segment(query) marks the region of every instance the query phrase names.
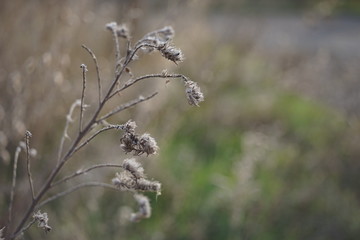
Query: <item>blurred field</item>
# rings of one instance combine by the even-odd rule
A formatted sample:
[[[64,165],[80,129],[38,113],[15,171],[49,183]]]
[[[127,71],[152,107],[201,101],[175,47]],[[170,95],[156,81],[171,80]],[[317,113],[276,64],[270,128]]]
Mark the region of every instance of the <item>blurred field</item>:
[[[126,1],[27,1],[18,0],[0,2],[0,191],[0,228],[6,221],[14,150],[28,128],[33,134],[31,146],[37,149],[38,155],[33,161],[32,169],[36,177],[35,186],[39,186],[55,163],[58,146],[69,106],[81,93],[81,80],[80,63],[87,63],[89,70],[88,103],[96,103],[96,75],[91,59],[81,48],[82,43],[93,49],[98,58],[102,75],[109,84],[114,64],[111,34],[105,30],[105,24],[111,21],[124,22],[129,25],[135,40],[149,31],[171,24],[176,32],[174,43],[185,52],[186,61],[178,66],[161,58],[158,52],[143,58],[131,67],[134,74],[157,73],[166,68],[170,72],[183,73],[198,82],[205,94],[205,101],[199,109],[188,106],[181,84],[173,80],[167,84],[160,80],[139,84],[137,88],[113,102],[115,106],[141,94],[146,95],[159,88],[160,96],[110,119],[114,123],[122,123],[131,118],[137,122],[141,131],[150,132],[157,140],[161,149],[159,155],[143,161],[148,176],[163,183],[163,194],[157,198],[151,194],[153,215],[150,219],[134,224],[125,220],[129,207],[137,208],[130,194],[98,189],[83,189],[46,206],[53,231],[46,235],[34,226],[25,235],[26,239],[266,239],[360,239],[360,147],[359,95],[360,25],[360,4],[356,1],[284,1]],[[111,162],[119,163],[126,157],[119,149],[119,137],[115,132],[102,135],[65,167],[63,175],[94,163]],[[16,195],[15,213],[18,218],[29,203],[23,201],[29,196],[25,167],[25,156],[21,154],[19,164],[19,183]],[[110,183],[115,170],[101,170],[82,177],[79,181],[95,179]]]

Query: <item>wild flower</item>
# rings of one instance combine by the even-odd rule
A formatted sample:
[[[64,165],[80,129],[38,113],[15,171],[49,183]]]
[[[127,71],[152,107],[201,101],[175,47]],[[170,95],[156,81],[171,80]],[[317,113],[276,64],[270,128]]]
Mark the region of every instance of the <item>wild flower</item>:
[[[147,96],[139,96],[130,101],[118,106],[101,116],[107,102],[126,89],[143,80],[160,78],[169,81],[173,79],[180,79],[185,85],[185,91],[189,104],[198,106],[204,97],[197,84],[181,74],[170,74],[165,70],[158,74],[151,74],[135,77],[128,65],[136,59],[138,51],[150,52],[156,50],[160,52],[162,56],[176,64],[184,59],[183,55],[180,49],[175,48],[172,42],[175,33],[172,27],[167,26],[149,33],[132,45],[129,30],[125,25],[119,25],[115,22],[111,22],[105,25],[112,32],[115,48],[115,77],[108,88],[102,89],[102,80],[96,56],[89,47],[82,46],[91,56],[95,66],[97,78],[98,98],[97,106],[93,112],[87,114],[83,112],[88,111],[85,97],[87,78],[86,73],[88,69],[85,64],[81,64],[82,76],[82,86],[81,99],[76,99],[71,106],[67,115],[64,129],[58,149],[57,160],[47,179],[39,189],[34,186],[31,171],[31,157],[36,157],[36,150],[30,147],[30,139],[32,135],[28,130],[25,135],[25,141],[21,141],[14,155],[12,184],[11,188],[7,230],[11,228],[12,232],[4,233],[5,227],[0,230],[0,240],[4,238],[12,240],[17,238],[36,222],[46,233],[52,229],[48,224],[48,215],[35,210],[61,197],[85,187],[100,187],[131,192],[139,206],[138,212],[132,214],[130,220],[135,221],[150,217],[151,209],[149,199],[138,192],[152,192],[161,195],[161,183],[157,181],[148,179],[141,164],[135,158],[125,159],[122,164],[108,163],[97,164],[74,172],[58,180],[59,175],[64,166],[76,153],[87,145],[103,132],[110,130],[119,130],[123,132],[120,141],[120,148],[126,153],[132,153],[136,156],[146,154],[146,156],[157,154],[159,148],[155,139],[149,133],[137,134],[135,130],[137,126],[135,121],[129,120],[123,124],[111,124],[107,122],[110,117],[133,106],[149,100],[156,96],[157,91]],[[31,196],[29,205],[17,225],[13,227],[12,214],[16,185],[18,157],[22,150],[26,153],[27,175]],[[90,171],[105,167],[110,168],[120,168],[121,170],[115,174],[111,184],[100,182],[85,182],[71,186],[67,190],[55,192],[51,196],[48,192],[58,186]],[[69,134],[70,125],[78,123],[78,132]],[[125,51],[120,51],[119,39],[127,42]],[[128,77],[124,82],[119,80]],[[78,118],[74,117],[78,110]],[[34,220],[30,221],[31,215]],[[66,141],[71,141],[67,145]]]

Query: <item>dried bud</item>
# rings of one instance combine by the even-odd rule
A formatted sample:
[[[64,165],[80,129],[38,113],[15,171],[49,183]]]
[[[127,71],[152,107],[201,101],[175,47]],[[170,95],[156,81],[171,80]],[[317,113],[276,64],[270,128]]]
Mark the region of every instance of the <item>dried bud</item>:
[[[160,44],[157,46],[157,50],[161,52],[163,56],[164,57],[169,60],[175,62],[173,63],[177,64],[177,62],[182,62],[184,58],[184,57],[180,49],[177,49],[171,45],[167,42],[165,43]]]
[[[134,222],[137,222],[141,220],[141,219],[148,218],[151,216],[151,209],[149,199],[145,196],[141,194],[135,194],[134,197],[138,204],[139,208],[138,212],[134,213],[131,214],[131,216],[130,220]]]
[[[117,26],[115,29],[117,36],[120,37],[127,39],[129,39],[130,35],[129,36],[129,31],[126,25],[124,24]]]
[[[128,171],[136,178],[140,178],[144,177],[144,170],[140,163],[135,160],[137,159],[132,158],[130,159],[126,159],[124,160],[122,165],[124,169]]]
[[[190,80],[189,80],[185,82],[186,89],[185,90],[186,96],[190,105],[200,106],[199,105],[199,103],[203,101],[204,101],[204,97],[202,92],[201,92],[200,88],[197,84],[197,83]]]
[[[38,227],[42,228],[46,233],[50,231],[52,229],[48,224],[48,217],[46,212],[42,213],[40,211],[39,209],[39,211],[33,214],[33,219],[38,222]]]
[[[111,23],[107,23],[106,26],[107,29],[113,31],[117,28],[117,23],[115,22],[109,22]]]
[[[144,151],[147,155],[152,154],[156,154],[159,148],[154,138],[149,135],[150,134],[145,133],[140,137],[139,144],[140,149],[141,153],[144,153]]]

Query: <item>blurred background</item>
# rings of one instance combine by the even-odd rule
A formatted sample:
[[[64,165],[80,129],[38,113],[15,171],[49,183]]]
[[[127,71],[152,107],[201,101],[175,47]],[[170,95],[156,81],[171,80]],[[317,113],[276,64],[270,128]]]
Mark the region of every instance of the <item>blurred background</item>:
[[[89,67],[86,103],[96,105],[97,96],[95,68],[89,55],[81,48],[81,44],[88,45],[97,55],[104,87],[111,83],[114,66],[114,54],[111,34],[105,29],[105,24],[112,21],[127,24],[135,41],[150,31],[170,25],[177,31],[173,43],[184,52],[186,60],[178,66],[162,58],[159,53],[143,56],[130,66],[135,77],[148,73],[158,73],[165,69],[171,72],[183,73],[199,83],[206,98],[199,109],[189,106],[185,97],[183,85],[176,81],[153,80],[139,84],[125,95],[114,100],[113,106],[123,103],[141,94],[146,95],[157,89],[161,93],[153,99],[110,119],[111,124],[123,123],[131,118],[137,122],[139,132],[148,132],[157,139],[160,149],[159,155],[141,159],[149,178],[159,180],[163,185],[163,193],[160,197],[150,194],[153,216],[138,223],[130,223],[127,219],[129,212],[138,208],[130,193],[96,189],[84,189],[53,202],[42,209],[48,213],[53,230],[47,235],[34,225],[25,235],[25,239],[216,239],[360,239],[360,78],[360,2],[356,0],[236,0],[218,1],[212,0],[156,1],[134,0],[123,1],[107,0],[54,1],[5,0],[0,2],[0,226],[6,223],[15,148],[23,138],[26,128],[32,132],[31,146],[39,152],[32,162],[35,188],[39,188],[56,162],[57,150],[65,123],[65,116],[71,104],[81,96],[81,77],[80,64],[85,63]],[[78,153],[59,175],[65,176],[77,170],[95,164],[108,162],[119,163],[126,157],[119,148],[119,133],[114,131],[99,136],[84,150]],[[30,203],[24,153],[19,158],[17,191],[15,197],[14,219],[18,221],[22,213]],[[95,180],[111,183],[115,170],[99,169],[53,190],[63,190],[79,182]]]

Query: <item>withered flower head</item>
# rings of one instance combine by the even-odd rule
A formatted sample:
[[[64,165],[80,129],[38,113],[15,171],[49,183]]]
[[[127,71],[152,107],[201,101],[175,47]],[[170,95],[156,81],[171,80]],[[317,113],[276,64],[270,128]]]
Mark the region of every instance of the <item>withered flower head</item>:
[[[201,92],[200,88],[197,84],[197,83],[190,80],[189,80],[185,82],[186,89],[185,90],[186,96],[190,105],[200,106],[199,105],[199,103],[203,101],[204,101],[204,97],[202,92]]]
[[[46,233],[50,231],[52,229],[48,224],[48,217],[46,212],[42,213],[40,211],[39,209],[39,211],[33,214],[33,219],[38,222],[38,227],[42,228]]]

